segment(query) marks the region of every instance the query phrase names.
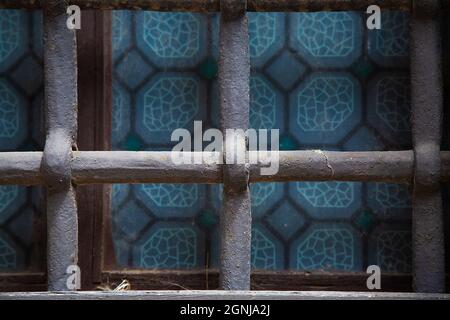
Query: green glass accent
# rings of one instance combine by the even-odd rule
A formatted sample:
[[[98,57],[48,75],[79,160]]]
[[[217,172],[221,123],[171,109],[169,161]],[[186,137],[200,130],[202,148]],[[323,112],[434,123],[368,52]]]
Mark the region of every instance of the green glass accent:
[[[280,144],[279,149],[283,151],[288,150],[298,150],[299,148],[299,147],[296,141],[292,137],[288,136],[282,136],[280,140]]]
[[[353,65],[352,69],[358,76],[364,79],[368,78],[372,73],[374,70],[374,66],[370,61],[370,60],[365,59],[361,61],[360,61]]]
[[[218,66],[216,61],[212,58],[208,58],[200,65],[199,70],[201,75],[205,78],[209,80],[216,78],[218,71]]]
[[[134,135],[129,135],[124,144],[124,148],[129,151],[138,151],[142,150],[142,143],[139,137],[138,137]]]
[[[357,217],[356,221],[356,225],[364,232],[367,233],[373,228],[375,221],[373,214],[369,210],[365,210]]]
[[[213,212],[209,211],[204,211],[199,217],[199,222],[201,226],[206,228],[210,228],[217,224],[217,218],[215,214]]]

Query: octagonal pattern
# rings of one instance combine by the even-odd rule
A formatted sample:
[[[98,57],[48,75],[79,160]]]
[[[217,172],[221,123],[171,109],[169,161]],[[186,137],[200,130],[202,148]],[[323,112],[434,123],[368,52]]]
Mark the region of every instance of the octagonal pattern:
[[[307,182],[305,183],[297,182],[297,190],[312,206],[326,208],[334,207],[339,208],[348,207],[354,200],[353,184],[344,182]]]
[[[368,193],[368,198],[367,196],[368,203],[374,213],[377,214],[380,219],[387,219],[391,218],[400,219],[411,219],[411,192],[408,185],[384,183],[367,183]]]
[[[192,228],[186,226],[182,227],[174,227],[166,224],[162,224],[157,228],[153,227],[149,233],[148,237],[144,237],[142,245],[138,246],[136,252],[139,253],[135,255],[136,265],[145,268],[185,269],[192,268],[198,266],[198,236],[196,231]]]
[[[121,87],[120,83],[114,82],[112,86],[113,96],[112,125],[112,140],[114,145],[119,144],[126,136],[130,129],[130,99],[129,95],[125,89]]]
[[[281,101],[282,97],[280,93],[266,80],[261,75],[257,75],[250,78],[250,96],[251,96],[249,120],[251,129],[277,129],[282,130],[282,121],[283,109]]]
[[[193,13],[176,13],[154,12],[147,11],[137,13],[136,18],[136,27],[137,45],[146,56],[158,66],[171,67],[191,65],[197,64],[204,55],[205,37],[205,22],[202,15]]]
[[[264,216],[268,213],[275,203],[282,199],[283,195],[283,184],[279,183],[251,183],[250,186],[252,213],[252,218],[258,218]],[[216,209],[220,209],[223,196],[223,184],[215,185],[211,187],[212,203]]]
[[[382,22],[381,29],[374,32],[369,32],[369,45],[368,45],[370,57],[380,65],[388,67],[403,66],[407,65],[409,62],[409,51],[410,31],[409,20],[410,14],[406,12],[392,11],[382,12]]]
[[[261,66],[281,48],[283,44],[284,38],[279,36],[279,35],[284,33],[284,21],[282,13],[248,13],[250,58],[254,66]]]
[[[3,216],[3,212],[15,199],[18,195],[18,187],[16,186],[11,186],[4,185],[0,186],[0,216]],[[3,220],[1,219],[0,219],[1,222]]]
[[[362,37],[361,18],[358,14],[347,12],[320,12],[316,13],[300,13],[292,16],[290,27],[290,46],[307,60],[310,65],[320,67],[346,67],[352,64],[361,55],[362,49]]]
[[[376,109],[377,114],[390,129],[396,132],[401,131],[408,131],[410,127],[409,112],[410,101],[408,97],[410,97],[409,92],[409,82],[407,78],[385,78],[379,81],[377,85],[378,93],[378,99]]]
[[[375,183],[375,198],[379,205],[385,208],[407,208],[411,207],[411,199],[409,190],[407,185],[392,184],[384,183]]]
[[[3,149],[13,150],[19,147],[20,145],[26,137],[27,133],[27,129],[25,124],[26,118],[25,102],[15,89],[5,81],[0,78],[0,144]]]
[[[126,11],[115,11],[113,15],[112,14],[113,21],[112,25],[113,57],[117,58],[131,46],[132,39],[131,34],[131,14]]]
[[[185,127],[192,124],[200,109],[204,108],[203,97],[203,86],[199,79],[192,75],[178,74],[167,74],[163,76],[157,76],[154,81],[150,83],[140,90],[137,97],[138,101],[136,124],[136,128],[141,137],[149,143],[162,143],[170,141],[170,136],[173,130]]]
[[[14,63],[23,55],[26,48],[27,30],[26,15],[20,10],[2,10],[0,17],[0,72],[4,71],[10,65]]]
[[[409,127],[410,101],[403,98],[409,89],[402,87],[409,79],[408,65],[403,60],[409,53],[404,28],[409,22],[409,15],[382,11],[382,30],[367,31],[365,12],[282,13],[249,13],[249,44],[251,68],[250,89],[250,128],[279,129],[283,149],[307,149],[361,151],[411,149]],[[217,75],[219,52],[219,14],[206,14],[117,11],[114,57],[115,77],[112,147],[116,150],[170,150],[173,145],[169,137],[175,128],[184,128],[192,132],[194,120],[203,120],[203,129],[220,127]],[[362,271],[369,260],[370,247],[377,243],[375,232],[381,226],[406,226],[410,223],[411,212],[400,186],[347,182],[313,182],[299,183],[259,183],[250,185],[252,208],[252,267],[258,269],[321,269]],[[120,231],[114,233],[114,241],[122,266],[157,268],[193,268],[193,263],[185,263],[186,255],[162,254],[166,249],[149,249],[150,254],[141,256],[141,248],[158,230],[166,228],[189,229],[196,234],[195,253],[191,258],[196,267],[204,265],[204,257],[210,257],[209,267],[217,267],[220,255],[218,233],[222,191],[221,185],[173,186],[153,184],[132,186],[115,196],[112,215],[117,214],[132,201],[151,218],[133,238]],[[172,233],[161,232],[155,239],[172,248],[178,240]],[[141,67],[128,68],[125,61],[139,61],[133,64]],[[191,188],[198,189],[198,197],[193,196]]]
[[[412,257],[412,242],[411,233],[409,230],[388,228],[381,228],[376,231],[372,237],[369,256],[372,261],[370,262],[380,266],[382,272],[396,272],[407,273],[411,271]]]
[[[6,241],[6,240],[1,237],[0,238],[0,271],[4,271],[13,270],[16,268],[16,253],[14,249]]]
[[[409,145],[411,140],[410,121],[410,110],[411,106],[410,95],[410,83],[409,78],[405,74],[399,73],[386,72],[380,74],[373,79],[369,85],[368,100],[368,122],[378,130],[380,134],[392,144],[402,146]]]
[[[26,188],[15,185],[0,185],[0,225],[6,221],[14,215],[18,215],[21,213],[19,209],[22,207],[27,200],[26,197]]]
[[[305,209],[308,214],[315,218],[321,219],[330,218],[338,218],[342,219],[349,218],[359,207],[361,203],[361,184],[349,182],[297,182],[290,184],[290,195],[301,207]]]
[[[295,90],[291,96],[290,105],[291,110],[290,129],[299,140],[304,143],[319,143],[325,140],[331,143],[337,143],[350,130],[360,121],[361,113],[360,106],[361,98],[360,85],[352,76],[342,73],[317,73],[304,82]]]
[[[280,256],[282,255],[281,249],[277,242],[279,242],[271,235],[261,226],[254,226],[252,229],[251,256],[251,262],[252,268],[259,269],[273,270],[282,267],[281,262]]]
[[[12,138],[16,135],[19,130],[19,108],[18,106],[19,102],[16,95],[12,92],[10,87],[8,86],[6,82],[2,81],[0,84],[0,138]]]
[[[352,230],[344,225],[331,225],[316,225],[292,245],[292,254],[296,255],[292,260],[293,264],[290,266],[296,269],[309,270],[323,269],[328,270],[352,270],[359,269],[360,249],[354,234]]]
[[[204,188],[202,185],[194,184],[143,184],[136,186],[137,192],[136,194],[153,213],[154,214],[159,217],[187,217],[195,215],[201,208],[204,196]]]
[[[42,86],[42,13],[38,10],[31,12],[9,9],[0,11],[0,152],[23,151],[43,151],[43,146],[45,129],[42,121],[43,117],[41,105]],[[39,228],[42,224],[41,210],[45,210],[37,191],[38,187],[30,187],[11,185],[0,185],[0,272],[6,271],[19,272],[30,270],[41,272],[42,261],[37,260],[43,257],[36,250],[40,246],[33,243],[36,239],[36,235],[40,236],[46,234]],[[41,242],[45,240],[40,238],[36,241]]]

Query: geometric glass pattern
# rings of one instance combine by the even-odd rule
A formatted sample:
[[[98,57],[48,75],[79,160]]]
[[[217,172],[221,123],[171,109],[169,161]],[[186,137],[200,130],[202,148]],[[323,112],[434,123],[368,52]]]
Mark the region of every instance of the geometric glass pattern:
[[[389,271],[409,272],[411,268],[411,255],[409,254],[411,251],[411,233],[406,231],[400,232],[385,231],[385,232],[379,234],[377,241],[377,263],[382,270]]]
[[[21,10],[0,10],[0,152],[15,151],[36,151],[43,150],[44,124],[42,120],[42,89],[43,85],[42,76],[42,15],[40,11],[28,12]],[[43,201],[42,188],[10,185],[2,185],[0,189],[0,272],[11,271],[15,272],[33,268],[31,260],[32,256],[37,254],[36,250],[37,246],[36,241],[43,242],[36,236],[43,233],[35,228],[42,223]]]
[[[353,184],[345,182],[309,182],[303,183],[297,182],[297,190],[313,207],[334,208],[339,208],[348,207],[350,203],[354,200]]]
[[[335,226],[331,225],[324,227],[316,225],[303,236],[299,239],[297,244],[291,248],[295,248],[293,263],[293,267],[297,269],[308,270],[322,269],[333,270],[358,270],[358,266],[354,263],[359,263],[360,259],[360,252],[357,251],[359,246],[355,244],[354,233],[345,226]]]
[[[252,233],[252,243],[251,262],[254,267],[261,269],[276,269],[276,248],[273,242],[264,235],[259,229],[253,228]]]
[[[190,228],[184,228],[176,227],[172,228],[162,227],[156,230],[140,248],[140,265],[146,268],[172,268],[176,269],[194,267],[196,263],[196,251],[197,247],[196,243],[197,239],[195,232]]]
[[[411,148],[409,81],[409,13],[382,12],[382,30],[366,30],[366,13],[348,12],[295,13],[249,13],[249,47],[251,67],[250,88],[250,127],[257,129],[280,129],[281,150],[312,150],[359,151],[402,150]],[[379,263],[384,272],[409,272],[411,249],[406,235],[411,225],[411,202],[409,186],[381,183],[313,181],[285,183],[254,183],[250,185],[253,224],[251,266],[257,269],[284,269],[362,271],[371,263]],[[112,144],[114,150],[170,150],[177,142],[170,141],[172,130],[181,127],[193,132],[193,121],[203,120],[203,129],[219,127],[219,102],[217,76],[219,49],[219,20],[217,14],[113,11],[113,26],[114,98]],[[222,185],[180,184],[144,184],[140,185],[115,185],[112,198],[113,236],[117,263],[122,267],[186,269],[190,268],[217,267],[219,260],[219,215],[222,198]]]
[[[306,88],[299,92],[298,99],[298,124],[304,131],[333,131],[343,123],[354,110],[354,105],[352,102],[354,89],[353,82],[344,77],[329,77],[320,77],[309,82]],[[319,97],[323,97],[323,100],[319,100]]]

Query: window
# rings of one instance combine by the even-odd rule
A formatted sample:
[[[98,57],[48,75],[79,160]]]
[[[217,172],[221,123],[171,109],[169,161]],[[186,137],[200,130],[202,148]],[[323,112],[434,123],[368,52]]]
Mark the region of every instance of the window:
[[[249,13],[250,52],[252,72],[250,80],[250,128],[281,129],[281,150],[314,149],[351,151],[404,150],[411,149],[409,69],[409,13],[395,11],[385,13],[382,31],[367,32],[363,13],[351,12],[321,13]],[[364,271],[368,264],[378,264],[387,272],[410,273],[411,264],[411,201],[408,186],[382,183],[334,182],[303,182],[281,183],[251,183],[253,229],[252,234],[252,265],[254,269],[275,270],[295,270]],[[214,14],[115,11],[113,15],[113,58],[114,64],[112,145],[115,150],[170,150],[175,143],[170,141],[171,132],[180,127],[192,128],[194,120],[202,121],[205,127],[219,128],[219,103],[217,82],[219,30],[219,16]],[[113,186],[112,208],[113,238],[118,267],[169,269],[217,268],[219,264],[219,234],[218,227],[222,185],[177,184],[123,185]]]
[[[426,125],[417,113],[416,86],[422,80],[435,81],[434,75],[417,73],[418,47],[410,46],[410,22],[415,19],[401,5],[383,13],[382,30],[370,31],[365,27],[365,12],[347,10],[336,12],[248,12],[250,72],[249,122],[251,128],[280,129],[280,149],[301,164],[310,161],[314,164],[307,173],[293,170],[292,175],[263,180],[250,173],[252,285],[253,289],[295,290],[316,288],[340,290],[365,290],[366,268],[372,264],[380,265],[385,278],[383,291],[411,291],[411,274],[419,274],[416,290],[428,286],[422,282],[421,265],[413,266],[413,251],[424,253],[425,247],[415,247],[413,238],[426,236],[427,230],[412,230],[413,210],[420,210],[421,181],[411,184],[412,177],[424,177],[419,144],[418,129]],[[167,181],[157,172],[160,160],[154,151],[170,151],[175,143],[170,141],[170,133],[181,126],[192,131],[193,120],[201,120],[204,128],[220,127],[219,72],[219,15],[215,13],[184,13],[118,10],[111,13],[106,11],[83,11],[83,29],[78,34],[78,143],[73,148],[71,180],[77,185],[79,228],[78,247],[84,289],[91,289],[102,283],[113,284],[126,277],[135,289],[169,288],[208,289],[217,287],[220,262],[220,244],[219,211],[224,200],[221,169],[203,179],[192,177],[181,182],[172,177]],[[5,84],[4,97],[9,98],[12,92],[25,107],[28,124],[23,126],[28,133],[18,133],[22,142],[13,146],[11,137],[0,141],[1,152],[41,150],[51,158],[55,156],[49,147],[44,151],[42,100],[40,27],[30,27],[42,20],[39,14],[13,10],[0,10],[0,19],[16,33],[20,45],[10,44],[10,34],[0,32],[0,54],[0,85]],[[6,274],[0,285],[2,290],[14,289],[14,281],[44,283],[45,260],[44,231],[45,192],[37,187],[25,188],[12,186],[9,176],[5,175],[8,186],[0,186],[0,202],[6,203],[4,211],[0,206],[0,240],[6,244],[0,271],[26,271],[19,281]],[[46,159],[50,174],[38,169],[19,171],[27,185],[45,184],[56,193],[73,191],[52,182],[52,165]],[[442,179],[448,179],[446,152],[441,152]],[[7,246],[15,246],[16,265],[9,265]],[[23,200],[8,201],[9,195],[23,189]],[[146,151],[147,164],[140,163],[134,151]],[[430,210],[439,212],[437,191]],[[110,150],[130,152],[90,153],[86,150]],[[433,290],[441,291],[442,282],[434,280]],[[21,54],[11,54],[11,47],[21,47]],[[24,74],[40,75],[31,82]],[[417,92],[432,100],[430,91]],[[4,112],[4,119],[19,121]],[[182,169],[177,169],[167,175],[176,176]],[[40,159],[43,153],[26,155]],[[345,162],[355,165],[351,169],[345,168]],[[6,120],[0,129],[9,129]],[[418,37],[434,38],[418,32]],[[238,252],[237,260],[247,255]],[[431,137],[436,130],[428,128]],[[8,165],[3,172],[10,174]]]
[[[43,149],[44,137],[44,128],[42,109],[43,88],[42,73],[42,14],[37,11],[32,13],[19,10],[0,10],[0,17],[0,152],[15,151],[37,151]],[[45,220],[44,216],[45,208],[45,193],[42,187],[30,187],[15,185],[1,185],[0,190],[0,272],[36,272],[45,270],[45,238],[41,237],[45,234]]]

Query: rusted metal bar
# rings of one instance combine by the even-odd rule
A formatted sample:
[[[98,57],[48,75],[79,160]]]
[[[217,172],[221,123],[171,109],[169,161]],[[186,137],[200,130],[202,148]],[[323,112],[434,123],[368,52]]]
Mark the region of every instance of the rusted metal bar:
[[[233,135],[228,133],[226,129],[238,129],[247,130],[249,125],[249,104],[250,100],[249,91],[250,67],[248,25],[247,17],[245,12],[246,0],[221,0],[220,37],[219,79],[220,99],[220,115],[222,131],[225,137],[224,150],[223,180],[224,184],[222,205],[220,217],[220,241],[221,245],[220,272],[220,288],[227,290],[250,290],[251,248],[251,210],[248,166],[244,163],[240,164],[238,160],[240,155],[245,154],[246,144],[244,135]],[[236,157],[231,156],[234,152]]]
[[[411,54],[412,128],[415,159],[413,202],[413,285],[416,292],[445,292],[445,260],[443,218],[441,190],[440,184],[441,168],[440,150],[442,129],[443,85],[441,66],[440,7],[440,0],[423,0],[415,2],[416,8],[412,21],[411,34]]]
[[[414,172],[414,151],[360,152],[307,151],[279,151],[279,170],[276,174],[268,176],[260,174],[261,166],[267,166],[270,162],[262,158],[258,163],[249,165],[249,182],[324,181],[328,180],[345,181],[369,181],[407,183],[411,183]],[[210,152],[203,152],[205,160],[203,164],[193,164],[173,165],[169,151],[132,152],[126,151],[74,151],[71,165],[72,181],[76,184],[129,183],[202,183],[210,184],[223,183],[222,166],[212,161],[219,158]],[[42,185],[44,181],[40,170],[43,152],[5,152],[0,154],[0,184]],[[441,182],[450,181],[450,152],[441,150]],[[186,157],[195,158],[193,152]]]
[[[410,10],[413,0],[247,0],[247,11],[268,12],[299,12],[353,10],[364,10],[371,5],[378,5],[384,10]],[[208,12],[220,12],[220,0],[71,0],[70,4],[79,6],[83,9],[117,9],[165,11]],[[19,8],[36,9],[41,8],[41,1],[37,0],[0,0],[0,8]]]
[[[47,260],[48,290],[53,291],[67,291],[68,267],[77,264],[78,246],[77,208],[74,188],[71,179],[71,165],[72,149],[75,145],[77,129],[77,65],[75,32],[66,27],[66,8],[63,2],[55,0],[45,1],[44,12],[44,64],[45,86],[45,110],[47,129],[46,140],[42,162],[42,175],[47,188]]]

